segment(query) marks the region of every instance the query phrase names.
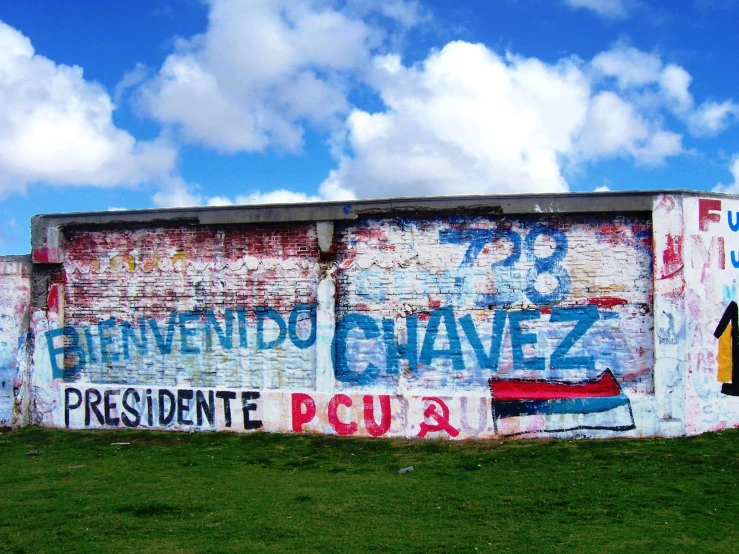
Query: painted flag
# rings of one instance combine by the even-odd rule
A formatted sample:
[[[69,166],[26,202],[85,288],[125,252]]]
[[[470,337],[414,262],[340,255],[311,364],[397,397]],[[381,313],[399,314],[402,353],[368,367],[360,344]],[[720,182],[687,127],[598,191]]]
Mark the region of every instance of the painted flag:
[[[630,402],[611,371],[607,370],[597,377],[574,382],[566,381],[510,379],[490,379],[493,417],[497,434],[514,435],[539,432],[561,432],[582,429],[597,429],[623,431],[635,428]]]

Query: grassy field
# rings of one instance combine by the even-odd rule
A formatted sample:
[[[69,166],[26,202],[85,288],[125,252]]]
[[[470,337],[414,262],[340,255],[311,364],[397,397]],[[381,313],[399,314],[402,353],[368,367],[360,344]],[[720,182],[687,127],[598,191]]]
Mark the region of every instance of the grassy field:
[[[0,552],[496,552],[503,551],[540,552],[739,552],[739,430],[684,439],[625,441],[528,441],[461,443],[429,441],[361,440],[314,436],[156,433],[152,432],[65,432],[32,428],[0,434]],[[413,465],[416,470],[399,476],[397,469]],[[38,456],[26,455],[31,450],[42,451]]]

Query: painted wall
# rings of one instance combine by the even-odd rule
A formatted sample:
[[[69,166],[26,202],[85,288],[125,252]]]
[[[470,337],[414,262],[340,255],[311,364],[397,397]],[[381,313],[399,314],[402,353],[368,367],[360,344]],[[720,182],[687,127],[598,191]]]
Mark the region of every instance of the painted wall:
[[[28,326],[28,314],[30,298],[30,262],[16,257],[0,257],[0,427],[12,426],[13,420],[13,407],[20,385],[20,367],[26,341],[26,330]]]
[[[739,201],[734,198],[685,198],[684,203],[685,235],[683,241],[683,259],[686,285],[685,294],[687,362],[686,401],[687,432],[691,434],[737,426],[739,419],[739,348],[737,316],[739,261]]]
[[[27,376],[32,402],[15,406],[22,422],[73,428],[113,427],[330,433],[342,435],[433,438],[674,436],[739,425],[739,397],[732,395],[733,349],[737,341],[736,280],[739,252],[731,249],[734,228],[739,229],[739,200],[655,195],[653,213],[381,218],[263,226],[183,226],[66,231],[60,244],[64,263],[51,266],[45,304],[31,310]]]
[[[279,228],[173,228],[156,230],[77,232],[65,237],[63,270],[52,279],[64,296],[64,325],[46,334],[53,375],[68,381],[87,381],[97,383],[211,387],[242,387],[262,389],[296,388],[311,389],[315,386],[315,348],[318,269],[318,247],[314,224]]]

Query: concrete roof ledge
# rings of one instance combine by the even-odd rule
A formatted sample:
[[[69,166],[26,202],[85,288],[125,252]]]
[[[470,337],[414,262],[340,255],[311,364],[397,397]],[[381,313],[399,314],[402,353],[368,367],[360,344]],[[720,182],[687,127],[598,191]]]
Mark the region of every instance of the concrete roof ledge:
[[[667,190],[660,191],[495,195],[425,197],[301,203],[179,208],[36,215],[32,218],[31,227],[32,258],[34,263],[62,263],[64,256],[60,243],[62,230],[77,227],[131,227],[189,225],[274,224],[283,223],[353,220],[361,218],[402,217],[464,212],[484,214],[588,213],[652,211],[655,198],[663,194],[683,196],[726,197],[738,196],[692,191]]]

